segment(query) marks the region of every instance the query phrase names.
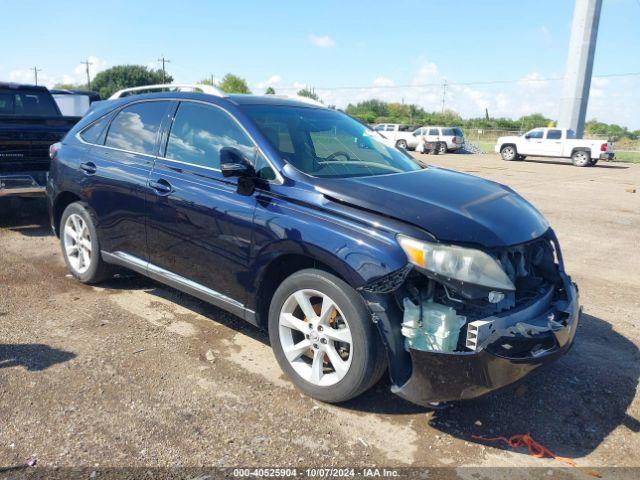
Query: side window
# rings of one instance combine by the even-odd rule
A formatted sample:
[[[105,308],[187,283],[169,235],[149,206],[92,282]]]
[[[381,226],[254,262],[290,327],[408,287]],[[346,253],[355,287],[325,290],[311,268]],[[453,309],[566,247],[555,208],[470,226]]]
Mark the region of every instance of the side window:
[[[385,125],[377,125],[375,128],[376,131],[384,131],[385,129]]]
[[[430,128],[432,129],[429,129],[429,135],[436,136],[440,135],[438,129],[434,128]]]
[[[395,126],[393,125],[387,125],[386,127],[386,131],[393,131],[395,130]]]
[[[548,130],[547,135],[547,139],[555,139],[553,140],[561,139],[562,134],[561,130]]]
[[[80,134],[80,136],[85,142],[93,144],[103,145],[105,137],[106,129],[109,119],[110,115],[106,115],[88,127],[83,130]]]
[[[165,157],[174,160],[194,165],[216,169],[220,169],[220,149],[224,147],[232,147],[241,151],[249,161],[254,162],[254,167],[261,178],[270,179],[275,178],[275,174],[247,135],[230,116],[219,108],[202,104],[189,102],[182,102],[177,111],[168,140]]]
[[[129,151],[151,155],[155,155],[155,150],[157,134],[164,115],[170,102],[162,101],[149,101],[134,104],[121,110],[112,122],[107,133],[106,145],[112,147]]]
[[[542,139],[544,134],[544,131],[542,130],[533,130],[529,132],[528,132],[527,136],[531,139]]]

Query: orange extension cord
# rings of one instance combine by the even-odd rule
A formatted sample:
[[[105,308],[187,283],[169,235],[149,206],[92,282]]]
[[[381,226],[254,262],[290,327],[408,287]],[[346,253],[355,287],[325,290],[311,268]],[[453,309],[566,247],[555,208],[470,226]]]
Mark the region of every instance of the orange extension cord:
[[[493,437],[488,438],[476,435],[472,435],[472,438],[478,440],[486,442],[492,442],[501,441],[513,448],[527,447],[531,455],[536,458],[543,458],[545,457],[552,458],[573,467],[579,468],[572,459],[556,455],[543,445],[534,440],[529,433],[524,434],[517,434],[507,438],[503,436]],[[587,469],[580,468],[584,472],[594,477],[601,478],[601,475],[594,471]]]

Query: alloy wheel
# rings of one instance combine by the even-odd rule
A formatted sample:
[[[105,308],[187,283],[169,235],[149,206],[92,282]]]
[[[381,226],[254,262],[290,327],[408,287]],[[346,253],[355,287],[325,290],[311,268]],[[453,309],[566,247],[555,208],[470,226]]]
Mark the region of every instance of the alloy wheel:
[[[505,160],[513,160],[515,157],[516,153],[514,148],[512,147],[505,147],[502,151],[502,155]]]
[[[287,298],[281,309],[279,317],[279,337],[286,359],[300,377],[314,385],[321,386],[328,386],[336,384],[344,378],[349,370],[353,356],[353,342],[348,322],[334,301],[327,295],[315,290],[303,289],[295,292]]]
[[[64,227],[63,237],[65,252],[70,265],[79,274],[85,273],[89,268],[91,264],[92,247],[89,229],[85,221],[80,215],[73,213],[67,217]]]

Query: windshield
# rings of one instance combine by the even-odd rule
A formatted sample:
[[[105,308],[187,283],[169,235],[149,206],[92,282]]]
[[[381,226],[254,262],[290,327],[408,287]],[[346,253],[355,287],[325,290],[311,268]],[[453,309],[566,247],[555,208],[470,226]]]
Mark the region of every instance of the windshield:
[[[397,149],[384,145],[384,140],[380,135],[347,115],[333,110],[301,107],[262,105],[243,105],[242,108],[287,162],[306,174],[319,177],[341,178],[379,175],[421,170],[411,157]]]
[[[0,90],[0,115],[38,116],[58,116],[59,114],[51,96],[48,92],[32,91],[22,91]]]

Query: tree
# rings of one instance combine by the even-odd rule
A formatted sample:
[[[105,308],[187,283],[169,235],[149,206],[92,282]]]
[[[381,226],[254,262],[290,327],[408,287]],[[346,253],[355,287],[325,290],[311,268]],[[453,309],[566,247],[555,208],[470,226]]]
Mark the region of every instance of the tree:
[[[161,70],[155,70],[139,65],[119,65],[100,72],[94,78],[91,83],[91,89],[98,92],[102,98],[107,98],[120,89],[141,86],[157,84],[162,83],[163,75]],[[168,73],[165,77],[165,83],[171,83],[173,79]]]
[[[230,73],[227,73],[217,85],[217,88],[227,93],[233,93],[250,94],[251,92],[245,80],[245,79]]]
[[[297,92],[297,95],[300,96],[307,97],[313,99],[313,100],[321,102],[321,100],[317,94],[316,94],[314,89],[303,88]]]
[[[265,91],[265,95],[272,95],[276,94],[276,92],[273,87],[269,86]]]

